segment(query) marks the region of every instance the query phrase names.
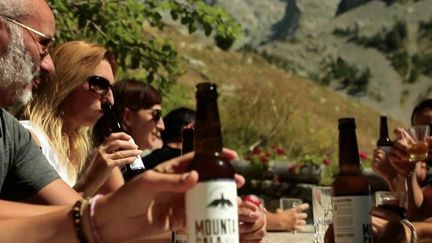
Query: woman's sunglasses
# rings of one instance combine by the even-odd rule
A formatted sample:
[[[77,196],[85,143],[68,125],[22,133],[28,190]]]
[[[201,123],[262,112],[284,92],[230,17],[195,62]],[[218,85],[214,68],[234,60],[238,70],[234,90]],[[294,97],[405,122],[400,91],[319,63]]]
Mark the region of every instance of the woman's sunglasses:
[[[162,111],[159,109],[150,109],[152,117],[152,120],[157,123],[161,118],[162,114]]]
[[[99,76],[93,75],[95,76],[90,76],[87,80],[89,86],[89,90],[90,90],[98,94],[103,96],[107,94],[112,87],[111,83],[106,78]]]

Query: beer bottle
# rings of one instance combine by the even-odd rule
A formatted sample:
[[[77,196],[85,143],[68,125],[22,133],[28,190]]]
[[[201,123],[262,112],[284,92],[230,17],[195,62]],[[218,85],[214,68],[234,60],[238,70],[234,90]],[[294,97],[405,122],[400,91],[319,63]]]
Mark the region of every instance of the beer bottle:
[[[182,131],[182,147],[181,154],[185,154],[194,150],[194,129],[192,128],[184,128]],[[175,243],[187,243],[187,236],[186,232],[183,228],[182,230],[173,231],[172,236],[172,242]]]
[[[182,154],[185,154],[194,150],[194,128],[184,128],[182,131]]]
[[[371,193],[370,186],[366,178],[362,173],[360,169],[360,163],[355,128],[355,120],[352,118],[340,118],[339,123],[339,172],[332,185],[333,225],[335,243],[366,243],[373,242],[373,234],[371,224],[371,218],[370,214],[371,206]]]
[[[382,149],[386,152],[388,152],[390,149],[392,145],[392,143],[389,137],[388,130],[387,117],[385,116],[381,116],[380,119],[380,135],[378,140],[377,141],[377,147]]]
[[[141,173],[145,171],[145,167],[143,162],[140,156],[138,154],[137,156],[133,163],[124,165],[121,170],[124,178],[126,181]],[[102,104],[102,109],[109,125],[110,127],[111,133],[120,132],[125,132],[116,116],[110,103],[106,103]],[[130,142],[135,143],[133,139],[131,138]]]
[[[212,83],[201,83],[196,86],[196,100],[195,139],[195,155],[189,168],[197,171],[199,175],[199,181],[197,185],[186,193],[186,210],[188,243],[205,242],[222,242],[239,243],[237,195],[236,184],[234,178],[234,167],[223,157],[222,150],[223,145],[217,100],[218,95],[216,84]]]

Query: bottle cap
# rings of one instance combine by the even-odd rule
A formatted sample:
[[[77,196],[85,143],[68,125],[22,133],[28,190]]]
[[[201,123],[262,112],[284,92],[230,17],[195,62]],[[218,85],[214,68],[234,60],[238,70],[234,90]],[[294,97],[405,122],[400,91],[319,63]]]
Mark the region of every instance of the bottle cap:
[[[217,98],[218,95],[217,90],[217,85],[214,83],[208,82],[204,82],[196,85],[196,90],[197,90],[196,94],[196,98],[205,98],[203,99],[210,98]]]

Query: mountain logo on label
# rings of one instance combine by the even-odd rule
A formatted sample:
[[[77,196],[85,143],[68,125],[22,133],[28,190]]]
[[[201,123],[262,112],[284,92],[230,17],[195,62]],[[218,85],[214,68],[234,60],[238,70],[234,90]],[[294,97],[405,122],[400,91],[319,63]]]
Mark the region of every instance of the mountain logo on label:
[[[221,197],[213,200],[207,207],[209,208],[212,207],[219,207],[217,206],[225,207],[225,206],[229,207],[233,207],[233,203],[229,200],[224,198],[223,194],[221,194]]]

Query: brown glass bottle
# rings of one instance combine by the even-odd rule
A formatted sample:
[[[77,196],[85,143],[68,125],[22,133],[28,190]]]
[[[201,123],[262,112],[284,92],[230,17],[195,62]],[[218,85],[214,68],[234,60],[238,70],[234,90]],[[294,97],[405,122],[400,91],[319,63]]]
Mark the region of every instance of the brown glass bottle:
[[[370,208],[371,210],[370,185],[361,171],[355,128],[355,120],[352,118],[340,118],[339,123],[339,172],[332,185],[333,191],[332,199],[333,211],[333,221],[334,239],[336,243],[340,242],[361,243],[373,242],[373,236],[371,224]]]
[[[380,119],[380,134],[379,139],[378,139],[376,144],[378,148],[380,148],[387,152],[389,151],[392,145],[392,143],[389,137],[388,129],[387,118],[386,116],[381,116]]]
[[[184,128],[182,131],[182,149],[181,153],[184,154],[185,154],[194,150],[194,128]]]
[[[127,165],[123,166],[121,170],[124,178],[126,181],[141,173],[145,171],[145,167],[143,162],[140,156],[137,156],[134,162],[130,164],[125,164]],[[111,130],[110,132],[112,133],[119,132],[125,132],[117,118],[113,110],[112,105],[108,103],[104,103],[103,105],[102,103],[102,109],[107,120],[107,122],[109,122]],[[130,142],[134,143],[133,139],[132,138]]]
[[[222,153],[222,149],[223,145],[217,100],[218,95],[216,85],[212,83],[201,83],[197,85],[196,98],[195,139],[195,155],[189,169],[197,170],[199,177],[199,184],[186,193],[186,210],[188,243],[205,242],[226,242],[235,243],[239,242],[237,198],[236,184],[234,180],[234,169],[231,163],[225,160]]]

